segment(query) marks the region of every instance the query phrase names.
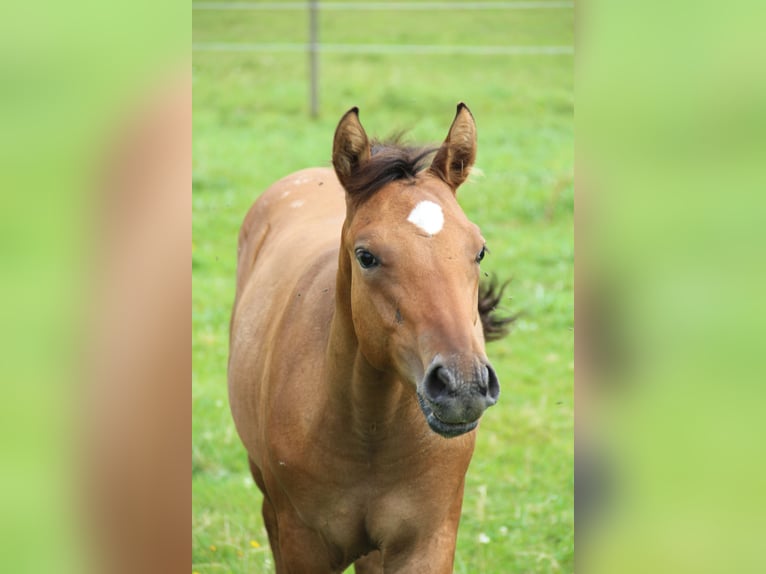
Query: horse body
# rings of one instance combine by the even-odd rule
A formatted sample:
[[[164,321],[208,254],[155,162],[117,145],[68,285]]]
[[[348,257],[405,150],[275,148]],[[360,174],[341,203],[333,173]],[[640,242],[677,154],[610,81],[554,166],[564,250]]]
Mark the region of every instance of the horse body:
[[[477,308],[478,266],[473,259],[483,251],[483,239],[459,208],[453,194],[473,162],[475,138],[460,137],[474,125],[469,111],[461,106],[445,143],[428,171],[376,183],[379,189],[362,198],[352,193],[358,177],[373,156],[355,110],[345,115],[336,132],[333,154],[334,169],[304,169],[277,182],[258,199],[244,220],[239,239],[237,290],[231,324],[229,395],[235,424],[248,453],[253,475],[264,496],[263,514],[278,572],[339,572],[354,562],[358,572],[451,572],[466,471],[474,448],[475,428],[482,411],[495,402],[500,387],[485,356],[481,322]]]

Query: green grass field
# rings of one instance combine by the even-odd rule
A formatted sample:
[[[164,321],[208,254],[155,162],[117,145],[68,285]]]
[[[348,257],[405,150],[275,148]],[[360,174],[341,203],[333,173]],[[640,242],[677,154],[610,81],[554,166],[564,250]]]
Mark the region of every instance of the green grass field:
[[[507,56],[321,55],[320,117],[308,117],[307,56],[296,53],[194,52],[193,228],[192,533],[194,572],[274,572],[260,513],[260,495],[248,472],[246,458],[228,412],[226,378],[228,323],[233,298],[238,226],[252,202],[272,181],[303,167],[329,164],[333,131],[342,113],[356,104],[368,134],[382,136],[406,129],[412,141],[427,143],[443,140],[459,101],[466,101],[476,117],[479,137],[478,166],[482,173],[460,188],[458,198],[469,217],[481,227],[491,251],[482,268],[502,279],[512,278],[505,303],[510,312],[524,311],[508,338],[490,345],[488,352],[501,380],[502,392],[498,405],[485,413],[468,476],[455,564],[458,573],[572,572],[574,551],[573,516],[573,104],[573,55],[527,55]],[[574,12],[571,8],[475,12],[328,12],[320,16],[321,41],[328,43],[491,45],[573,45]],[[194,42],[299,43],[306,41],[307,17],[303,12],[194,11]]]

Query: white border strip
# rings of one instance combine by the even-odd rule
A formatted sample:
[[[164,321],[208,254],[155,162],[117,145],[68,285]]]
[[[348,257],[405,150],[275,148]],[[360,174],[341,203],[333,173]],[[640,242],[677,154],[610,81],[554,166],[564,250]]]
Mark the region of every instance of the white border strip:
[[[320,11],[331,11],[350,10],[367,11],[378,10],[387,11],[406,10],[410,11],[445,10],[513,10],[548,9],[569,9],[574,8],[574,2],[558,1],[517,1],[515,2],[371,2],[367,3],[351,2],[319,2],[316,7]],[[261,3],[235,2],[192,2],[192,10],[234,10],[303,11],[309,9],[309,2],[265,2]]]
[[[570,46],[497,46],[441,45],[405,45],[383,44],[320,44],[315,47],[309,44],[289,43],[267,44],[237,43],[213,43],[194,43],[191,48],[196,52],[251,52],[274,53],[304,53],[308,51],[330,54],[387,55],[403,54],[426,55],[565,55],[574,54],[574,48]]]

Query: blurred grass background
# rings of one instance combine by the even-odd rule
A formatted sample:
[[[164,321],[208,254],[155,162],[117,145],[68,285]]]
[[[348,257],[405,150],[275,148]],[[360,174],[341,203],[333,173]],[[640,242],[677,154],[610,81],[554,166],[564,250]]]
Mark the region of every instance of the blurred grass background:
[[[476,117],[479,132],[478,175],[458,192],[459,200],[469,217],[481,226],[491,251],[483,269],[503,279],[513,279],[504,303],[509,312],[525,312],[509,337],[488,347],[502,384],[502,399],[484,418],[468,477],[455,563],[455,572],[571,572],[573,568],[573,201],[573,55],[458,56],[322,54],[320,58],[320,115],[310,119],[307,56],[301,53],[210,52],[197,49],[193,59],[194,118],[193,122],[192,495],[192,567],[197,572],[273,572],[260,513],[260,496],[248,472],[245,453],[234,430],[227,403],[226,376],[228,325],[234,288],[238,226],[252,202],[273,181],[299,168],[329,164],[333,130],[341,114],[356,104],[368,134],[382,137],[405,129],[413,142],[438,142],[444,139],[458,101],[466,101]],[[476,11],[320,11],[319,27],[321,43],[518,46],[573,46],[574,14],[573,8]],[[193,11],[193,40],[196,46],[212,43],[302,43],[307,40],[308,16],[304,11]]]

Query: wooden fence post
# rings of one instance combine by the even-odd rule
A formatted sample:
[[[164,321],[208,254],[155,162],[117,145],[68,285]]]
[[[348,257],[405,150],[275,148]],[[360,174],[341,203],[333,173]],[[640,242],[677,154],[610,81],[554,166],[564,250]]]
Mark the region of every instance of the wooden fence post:
[[[310,102],[311,118],[317,118],[319,113],[318,90],[318,62],[319,50],[318,27],[318,0],[309,0],[309,57],[310,79]]]

